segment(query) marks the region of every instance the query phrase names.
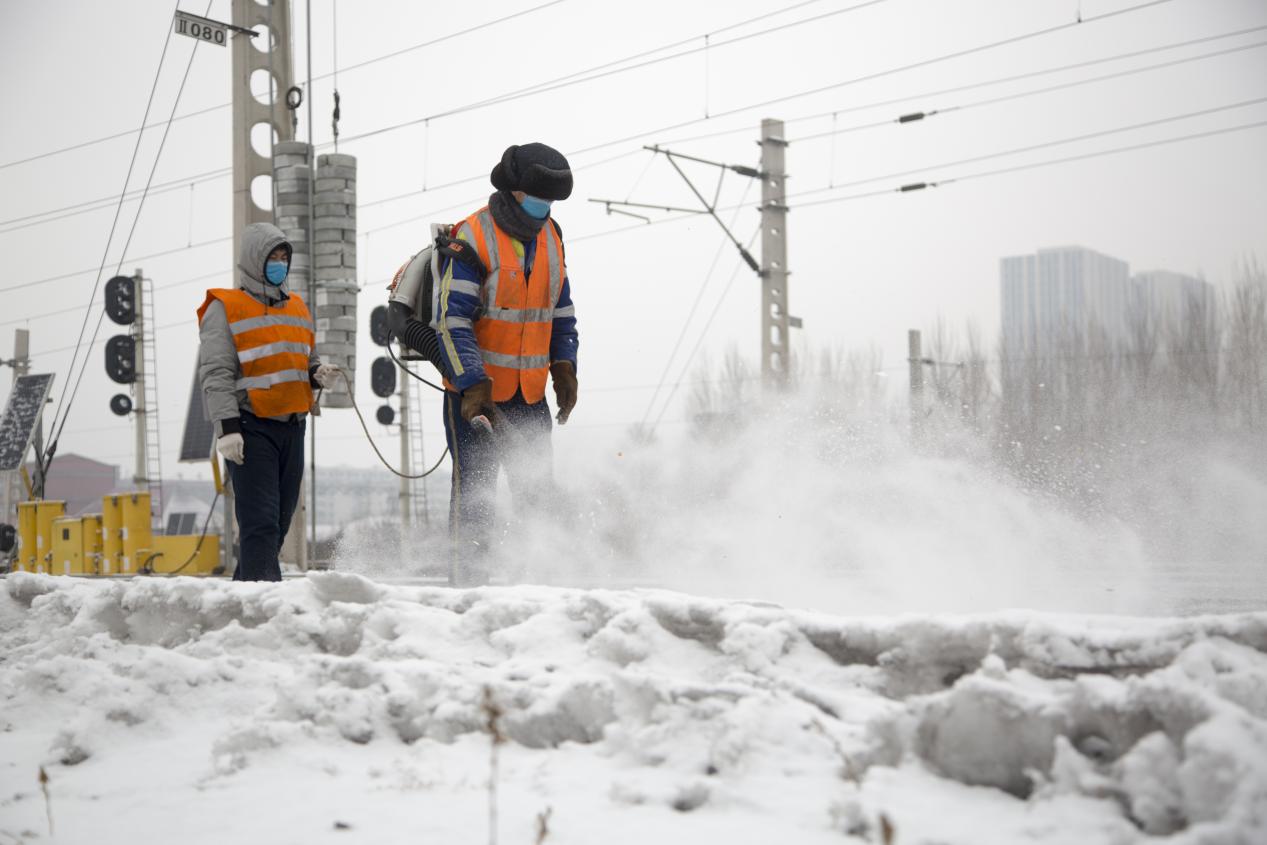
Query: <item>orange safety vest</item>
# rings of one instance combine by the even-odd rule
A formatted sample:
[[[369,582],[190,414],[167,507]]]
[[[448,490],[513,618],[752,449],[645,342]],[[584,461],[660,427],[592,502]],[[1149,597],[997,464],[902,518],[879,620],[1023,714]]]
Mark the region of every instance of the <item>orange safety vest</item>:
[[[548,372],[554,309],[561,292],[565,273],[561,240],[553,225],[544,225],[536,237],[534,260],[530,274],[525,275],[521,260],[509,235],[496,226],[488,208],[484,207],[468,217],[456,228],[455,235],[471,241],[489,271],[481,290],[483,314],[472,326],[486,372],[493,382],[492,397],[495,402],[509,401],[519,389],[527,403],[536,403],[544,398]],[[456,390],[447,380],[446,387]]]
[[[235,385],[238,390],[246,390],[254,415],[273,417],[309,412],[314,401],[307,366],[316,341],[311,316],[303,300],[294,292],[282,303],[267,306],[242,289],[213,289],[207,291],[206,299],[197,312],[200,326],[207,308],[214,299],[223,304],[237,351],[241,374]]]

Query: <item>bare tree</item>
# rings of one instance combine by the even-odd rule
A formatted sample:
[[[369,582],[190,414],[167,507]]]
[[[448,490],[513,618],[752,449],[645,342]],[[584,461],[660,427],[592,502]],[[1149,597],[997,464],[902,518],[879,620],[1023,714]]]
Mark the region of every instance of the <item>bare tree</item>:
[[[1260,432],[1267,429],[1267,276],[1256,260],[1247,260],[1242,266],[1240,278],[1227,298],[1226,388],[1229,392],[1228,411],[1237,417],[1237,423],[1247,430]]]

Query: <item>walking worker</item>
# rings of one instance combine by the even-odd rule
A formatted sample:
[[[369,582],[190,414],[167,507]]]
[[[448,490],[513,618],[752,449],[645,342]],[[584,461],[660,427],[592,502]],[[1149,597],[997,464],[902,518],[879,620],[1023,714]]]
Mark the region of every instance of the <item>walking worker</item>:
[[[332,365],[322,364],[317,356],[312,318],[302,299],[286,287],[292,248],[279,228],[267,223],[251,223],[241,237],[237,288],[208,290],[198,313],[200,332],[199,371],[206,412],[214,424],[217,452],[226,459],[236,498],[234,507],[240,535],[240,553],[234,581],[282,580],[278,556],[296,506],[302,480],[306,418],[314,403],[313,387],[331,386],[339,371]]]
[[[435,331],[446,370],[444,424],[453,460],[449,533],[454,544],[453,583],[486,583],[489,575],[489,553],[494,517],[493,503],[499,467],[505,465],[516,505],[536,506],[552,487],[550,460],[551,412],[545,394],[548,373],[552,379],[559,424],[566,423],[578,399],[576,370],[578,338],[561,230],[551,215],[551,203],[568,198],[574,185],[568,161],[560,152],[542,143],[509,146],[490,174],[494,192],[486,205],[455,226],[453,236],[474,248],[480,262],[463,262],[444,251],[433,291],[431,328]]]

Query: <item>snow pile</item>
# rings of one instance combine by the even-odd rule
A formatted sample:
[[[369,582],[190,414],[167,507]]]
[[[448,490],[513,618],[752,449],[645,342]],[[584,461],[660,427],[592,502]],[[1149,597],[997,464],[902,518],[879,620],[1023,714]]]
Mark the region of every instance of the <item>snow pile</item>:
[[[1267,837],[1267,614],[1151,620],[1004,613],[973,617],[840,618],[757,603],[698,599],[678,594],[522,587],[467,590],[382,585],[354,575],[324,572],[281,584],[239,584],[191,579],[77,580],[11,574],[0,594],[0,835],[58,842],[311,842],[330,835],[351,842],[472,842],[487,839],[491,724],[508,742],[496,747],[499,842],[881,842],[881,827],[892,826],[898,843],[1131,843],[1155,836],[1172,843],[1249,843]],[[54,838],[35,776],[42,764],[48,773]]]

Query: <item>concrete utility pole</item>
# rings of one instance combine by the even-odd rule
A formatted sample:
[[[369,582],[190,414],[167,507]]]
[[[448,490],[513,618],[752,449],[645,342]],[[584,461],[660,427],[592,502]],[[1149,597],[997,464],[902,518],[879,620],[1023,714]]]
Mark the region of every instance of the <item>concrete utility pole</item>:
[[[251,0],[232,0],[232,25],[243,29],[266,28],[266,36],[255,38],[236,32],[232,35],[233,147],[233,258],[236,263],[240,250],[241,233],[252,222],[275,222],[273,211],[259,206],[252,197],[252,184],[260,177],[268,177],[272,196],[273,163],[272,150],[274,141],[291,141],[295,137],[286,102],[286,93],[292,86],[291,30],[290,0],[272,0],[262,3]],[[233,488],[226,478],[223,499],[224,551],[225,571],[230,574],[234,571],[233,549],[235,528]],[[293,542],[306,543],[306,534],[303,530],[305,504],[302,500],[296,509],[297,531],[294,519],[288,537],[291,555],[303,566],[306,562],[306,548],[294,549]],[[267,127],[270,153],[262,155],[252,147],[251,132],[258,126]],[[262,72],[267,80],[261,101],[252,94],[252,77]]]
[[[148,421],[146,395],[145,346],[145,326],[142,270],[138,268],[133,275],[134,291],[135,317],[132,327],[134,346],[135,371],[133,413],[135,441],[134,470],[133,482],[139,488],[148,488],[150,482],[147,457],[147,429]],[[161,503],[150,502],[152,508],[161,507]]]
[[[261,4],[252,0],[232,0],[232,25],[246,29],[263,26],[268,28],[268,37],[251,38],[238,32],[232,35],[233,110],[233,154],[234,262],[239,254],[241,232],[251,222],[273,222],[272,211],[256,205],[251,192],[252,183],[259,177],[273,178],[273,163],[270,156],[258,154],[251,146],[251,133],[256,126],[265,125],[281,141],[293,140],[293,129],[287,113],[285,93],[292,85],[290,18],[290,0],[274,0],[269,4]],[[265,89],[263,103],[251,94],[251,77],[262,70],[273,88]]]
[[[616,213],[650,221],[645,215],[625,210],[631,208],[711,215],[738,250],[744,261],[762,279],[761,364],[764,385],[786,388],[790,367],[790,328],[802,328],[803,321],[788,312],[787,222],[785,152],[789,143],[784,136],[784,124],[780,119],[762,119],[760,130],[761,161],[759,170],[748,166],[727,164],[676,152],[654,145],[643,148],[666,157],[702,205],[702,210],[668,205],[595,198],[588,201],[604,205],[608,214]],[[677,163],[678,159],[709,165],[747,177],[760,179],[762,184],[761,207],[762,258],[759,264],[717,214],[716,205],[721,186],[720,180],[712,203],[700,191]]]
[[[765,118],[761,124],[761,166],[762,183],[761,226],[762,332],[761,345],[763,382],[767,385],[786,387],[790,362],[789,349],[789,327],[799,327],[801,320],[789,317],[786,226],[787,214],[785,179],[785,150],[788,144],[784,136],[784,122]]]

